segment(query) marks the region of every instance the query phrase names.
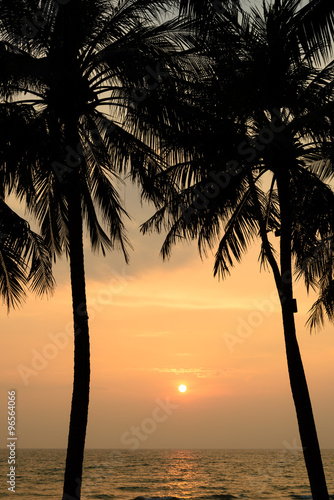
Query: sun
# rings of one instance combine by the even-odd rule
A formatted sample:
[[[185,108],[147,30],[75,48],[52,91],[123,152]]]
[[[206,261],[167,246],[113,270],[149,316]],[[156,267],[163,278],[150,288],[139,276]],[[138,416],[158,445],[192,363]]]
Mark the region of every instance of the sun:
[[[182,384],[178,387],[178,390],[182,393],[186,392],[187,388],[186,385]]]

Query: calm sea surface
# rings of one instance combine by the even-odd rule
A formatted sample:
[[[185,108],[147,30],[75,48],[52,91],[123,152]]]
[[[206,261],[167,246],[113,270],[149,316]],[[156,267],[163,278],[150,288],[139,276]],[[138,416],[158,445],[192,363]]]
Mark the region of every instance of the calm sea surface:
[[[138,450],[134,451],[120,450],[86,450],[83,489],[83,499],[102,500],[114,499],[121,500],[141,500],[153,498],[207,500],[252,499],[304,499],[311,498],[308,482],[301,452],[290,450]],[[64,450],[17,450],[16,493],[7,492],[8,454],[7,450],[0,450],[0,499],[16,498],[22,500],[42,499],[49,500],[61,500],[65,454]],[[334,499],[334,450],[323,450],[323,458],[330,496]]]

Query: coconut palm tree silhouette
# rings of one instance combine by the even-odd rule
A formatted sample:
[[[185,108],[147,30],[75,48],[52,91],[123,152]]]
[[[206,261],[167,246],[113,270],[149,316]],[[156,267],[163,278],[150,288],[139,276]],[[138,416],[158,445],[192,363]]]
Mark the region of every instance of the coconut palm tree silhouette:
[[[15,190],[39,221],[43,236],[54,258],[64,252],[69,257],[74,321],[74,380],[64,486],[63,499],[80,499],[82,470],[88,411],[90,375],[90,356],[83,245],[83,223],[87,226],[92,248],[103,253],[119,246],[127,262],[129,245],[122,218],[127,217],[117,190],[121,183],[120,178],[130,167],[132,180],[141,182],[142,172],[159,168],[159,137],[177,116],[171,100],[164,98],[165,87],[175,88],[176,82],[182,79],[187,62],[179,59],[176,54],[186,46],[188,33],[181,28],[178,20],[161,21],[164,14],[173,7],[174,1],[125,0],[110,2],[99,0],[69,0],[65,2],[47,0],[41,4],[36,1],[11,2],[4,0],[1,5],[0,47],[4,65],[0,80],[7,100],[30,109],[31,115],[26,132],[31,141],[28,148],[20,147],[15,151],[19,174]]]
[[[261,241],[261,264],[272,270],[280,300],[289,376],[306,466],[314,499],[328,499],[328,495],[312,408],[296,335],[294,316],[297,310],[293,292],[293,258],[296,271],[309,284],[324,273],[319,257],[319,243],[328,241],[333,232],[334,193],[323,181],[321,167],[313,168],[312,161],[322,159],[322,142],[327,140],[326,119],[328,108],[332,109],[333,62],[323,68],[316,65],[330,54],[333,30],[333,7],[324,2],[310,2],[303,8],[301,0],[276,0],[263,4],[262,9],[252,8],[248,14],[234,4],[212,13],[209,26],[203,10],[197,13],[201,22],[195,26],[197,32],[204,19],[205,32],[198,35],[206,55],[208,71],[192,90],[180,96],[180,106],[192,121],[192,128],[173,136],[174,151],[166,150],[171,167],[158,177],[159,186],[165,186],[159,201],[154,199],[159,211],[141,227],[143,232],[168,227],[168,233],[162,248],[162,257],[169,257],[173,244],[182,239],[197,239],[200,252],[216,248],[214,274],[225,278],[236,261],[240,261],[252,242],[259,236]],[[269,235],[272,231],[279,237],[279,258]],[[196,3],[189,1],[182,4],[196,13]],[[327,261],[331,273],[333,260]],[[319,274],[310,272],[316,266]]]

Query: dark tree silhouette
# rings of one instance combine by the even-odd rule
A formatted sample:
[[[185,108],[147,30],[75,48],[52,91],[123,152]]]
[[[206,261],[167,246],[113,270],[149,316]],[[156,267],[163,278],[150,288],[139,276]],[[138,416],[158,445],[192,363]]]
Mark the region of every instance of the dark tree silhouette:
[[[179,58],[177,54],[187,46],[189,36],[178,20],[161,21],[161,15],[174,7],[173,1],[127,0],[106,2],[101,0],[72,0],[68,2],[9,1],[3,0],[1,4],[0,49],[4,64],[0,80],[7,102],[12,100],[32,113],[25,127],[25,146],[14,147],[14,142],[8,139],[5,160],[16,164],[18,173],[15,190],[39,221],[42,233],[54,258],[65,251],[70,261],[74,330],[74,378],[63,499],[80,499],[82,472],[89,400],[90,362],[88,320],[86,298],[83,241],[83,223],[87,225],[92,248],[104,252],[118,245],[128,261],[128,244],[122,219],[126,214],[117,191],[121,182],[119,176],[132,168],[132,178],[140,183],[144,171],[159,168],[159,137],[177,116],[171,100],[164,99],[164,88],[173,90],[189,64],[190,59]]]
[[[174,151],[169,154],[170,169],[157,177],[156,184],[165,187],[155,201],[159,210],[143,227],[144,232],[167,227],[168,233],[162,249],[162,257],[169,257],[172,244],[181,239],[197,239],[201,254],[217,245],[214,273],[225,278],[236,261],[240,261],[252,241],[259,236],[261,240],[261,263],[272,270],[280,299],[289,376],[306,466],[313,498],[319,500],[328,499],[328,495],[311,403],[296,335],[294,317],[296,305],[293,295],[293,258],[296,272],[310,285],[325,272],[315,251],[333,234],[334,194],[323,181],[323,169],[313,167],[314,162],[323,158],[323,143],[328,141],[328,112],[332,110],[333,62],[322,68],[315,65],[329,55],[333,29],[333,6],[325,2],[310,1],[303,9],[299,0],[277,0],[263,4],[263,10],[252,9],[249,14],[233,6],[215,13],[200,40],[207,59],[208,72],[187,95],[180,96],[180,107],[192,120],[193,126],[181,134],[174,135]],[[269,236],[273,230],[280,239],[279,260]],[[271,182],[268,192],[263,191],[263,179]],[[333,261],[327,260],[331,275]],[[318,275],[313,271],[317,265]]]

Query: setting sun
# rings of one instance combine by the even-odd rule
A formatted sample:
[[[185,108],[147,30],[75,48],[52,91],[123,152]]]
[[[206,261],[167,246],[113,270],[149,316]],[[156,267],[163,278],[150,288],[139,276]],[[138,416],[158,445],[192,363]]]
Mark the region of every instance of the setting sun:
[[[186,392],[187,388],[186,386],[182,384],[183,385],[180,385],[178,389],[179,389],[179,391],[183,393]]]

